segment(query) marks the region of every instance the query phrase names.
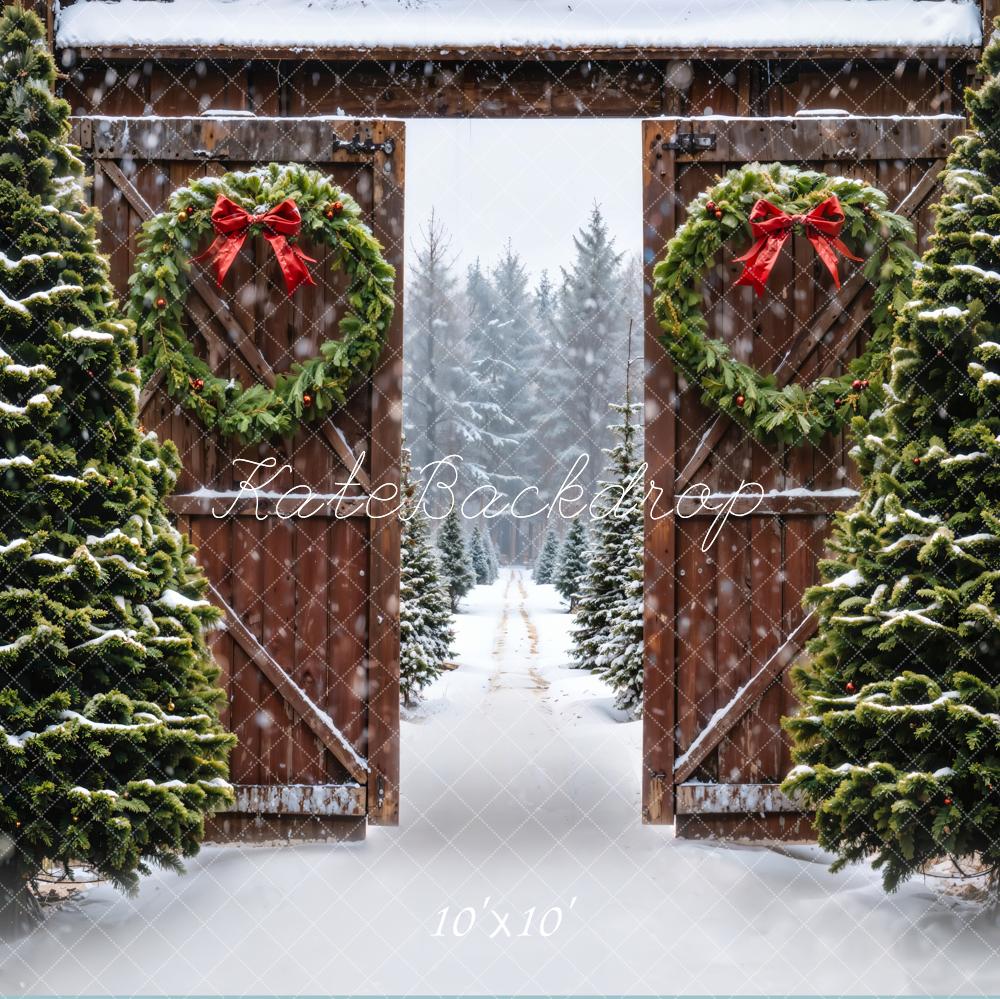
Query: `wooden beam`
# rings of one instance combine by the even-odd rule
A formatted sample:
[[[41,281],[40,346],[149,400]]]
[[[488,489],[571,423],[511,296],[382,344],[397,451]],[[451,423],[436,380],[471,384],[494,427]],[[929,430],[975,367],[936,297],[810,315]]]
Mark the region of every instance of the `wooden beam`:
[[[368,147],[375,129],[374,123],[351,118],[322,116],[304,118],[255,116],[251,113],[200,117],[157,117],[129,116],[77,118],[73,122],[89,121],[91,125],[87,149],[95,159],[133,160],[139,163],[168,160],[188,161],[275,162],[287,161],[318,166],[333,163],[351,163],[368,166],[374,150]]]
[[[112,44],[75,47],[62,46],[59,50],[81,59],[142,61],[147,59],[166,61],[227,60],[344,62],[356,69],[368,63],[421,63],[464,64],[535,61],[543,64],[588,61],[616,65],[638,61],[655,62],[675,60],[722,61],[736,64],[754,60],[790,60],[797,64],[835,60],[850,60],[854,62],[916,60],[932,62],[977,59],[982,48],[977,45],[916,46],[882,45],[835,46],[806,45],[789,47],[773,46],[756,48],[715,46],[683,47],[676,46],[618,47],[596,45],[532,46],[487,45],[468,47],[449,45],[418,45],[398,47],[309,46],[307,42],[300,46],[266,46],[240,47],[213,45]]]
[[[270,364],[234,315],[225,301],[215,290],[202,273],[192,273],[190,280],[191,286],[226,332],[229,343],[222,339],[193,309],[190,302],[185,301],[185,309],[206,338],[213,341],[218,350],[224,355],[234,346],[252,370],[272,389],[276,383],[276,376]],[[145,221],[156,213],[116,163],[110,159],[99,159],[100,169],[120,191],[139,216]],[[356,467],[357,458],[347,441],[325,418],[319,426],[319,432],[349,471]],[[141,391],[138,406],[141,412],[162,383],[163,371],[157,371],[148,381]],[[359,467],[354,475],[362,489],[370,492],[370,479],[364,469]]]
[[[647,824],[670,824],[673,820],[673,797],[670,779],[675,751],[675,643],[676,581],[675,577],[676,531],[673,517],[653,517],[655,504],[645,504],[643,602],[644,662],[644,707],[641,785],[642,793],[642,821]],[[676,416],[672,402],[678,377],[658,341],[658,326],[653,311],[651,266],[660,256],[667,238],[672,234],[676,215],[675,160],[663,151],[663,139],[671,133],[658,122],[647,121],[643,123],[643,254],[648,262],[644,276],[644,458],[647,465],[646,489],[657,483],[669,493],[663,508],[670,508],[676,438]]]
[[[230,494],[209,495],[199,494],[176,494],[168,496],[165,502],[169,509],[178,516],[212,516],[222,520],[223,516],[246,517],[264,517],[277,516],[287,519],[342,519],[367,517],[367,495],[353,495],[342,498],[334,496],[314,496],[310,498],[297,494],[286,496],[242,494],[234,491]],[[297,512],[301,507],[305,513]]]
[[[713,147],[689,153],[677,153],[677,162],[718,163],[843,161],[853,163],[874,160],[942,159],[950,152],[951,141],[966,130],[966,119],[960,115],[851,117],[844,115],[693,118],[683,121],[682,131],[713,136]]]
[[[329,715],[311,700],[245,625],[214,584],[209,583],[211,601],[221,608],[229,634],[273,685],[277,693],[304,722],[330,752],[345,768],[352,778],[360,784],[365,784],[368,779],[369,766],[335,725]]]
[[[332,816],[360,817],[365,815],[366,788],[359,784],[331,784],[299,785],[234,785],[236,800],[234,806],[219,814],[241,813],[246,814]]]
[[[683,783],[676,788],[676,811],[678,815],[738,814],[802,813],[804,808],[780,792],[780,784]]]
[[[400,523],[397,515],[370,520],[368,630],[367,753],[373,774],[369,782],[368,817],[374,825],[397,825],[399,821],[400,709],[399,682],[400,661],[399,582]],[[371,478],[373,495],[385,486],[399,488],[402,438],[402,398],[403,333],[405,124],[388,120],[375,126],[373,138],[384,150],[374,155],[373,232],[385,249],[385,257],[395,268],[396,305],[385,344],[372,378],[371,405]],[[392,148],[391,156],[383,148]]]
[[[820,315],[815,325],[801,331],[775,369],[776,380],[779,387],[784,387],[793,379],[831,328],[850,312],[851,306],[869,285],[858,269],[848,279]],[[674,489],[679,492],[686,488],[700,471],[730,428],[734,425],[730,418],[722,414],[717,414],[703,435],[697,447],[675,480]],[[944,164],[942,160],[931,165],[919,183],[911,189],[897,207],[895,211],[911,219],[932,193]],[[837,352],[831,347],[821,377],[827,377],[841,359],[844,352],[863,327],[863,321],[848,321],[838,333],[836,340]]]
[[[794,660],[817,628],[817,618],[811,611],[789,635],[782,644],[739,690],[736,695],[709,723],[698,735],[684,754],[675,761],[673,783],[678,786],[688,779],[739,720],[754,706],[767,689]]]

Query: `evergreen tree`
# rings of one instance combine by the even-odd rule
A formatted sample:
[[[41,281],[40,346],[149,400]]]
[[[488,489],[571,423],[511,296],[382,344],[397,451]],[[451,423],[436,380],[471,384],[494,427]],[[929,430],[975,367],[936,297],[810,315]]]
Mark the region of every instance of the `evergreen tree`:
[[[414,246],[407,287],[404,334],[406,339],[404,402],[406,423],[414,465],[418,469],[449,454],[464,454],[481,444],[489,414],[484,407],[471,374],[465,340],[469,332],[463,325],[461,299],[453,266],[448,235],[433,212],[421,233],[421,241]],[[479,482],[482,474],[473,476]]]
[[[484,544],[486,550],[489,566],[489,582],[493,583],[499,578],[499,559],[488,527],[484,527],[482,533]]]
[[[490,560],[482,530],[478,524],[473,529],[470,540],[469,551],[471,562],[476,579],[476,585],[487,585],[493,581]]]
[[[542,481],[551,491],[581,453],[587,455],[589,462],[580,482],[589,491],[599,474],[603,449],[612,444],[605,424],[606,404],[623,396],[624,384],[620,374],[624,369],[629,317],[641,314],[641,295],[632,294],[625,280],[633,274],[624,267],[624,254],[615,247],[599,206],[594,204],[587,223],[574,237],[574,257],[569,267],[563,269],[554,326],[553,349],[539,377],[545,387],[534,413],[535,438],[546,451],[543,468],[549,471]]]
[[[400,594],[400,688],[405,703],[409,705],[419,692],[441,674],[444,662],[450,655],[454,637],[450,596],[437,555],[431,544],[427,519],[416,500],[416,489],[410,477],[409,457],[405,452],[402,476],[404,503],[401,531]]]
[[[552,583],[553,575],[557,567],[560,545],[558,536],[554,528],[550,527],[547,531],[534,570],[534,582],[541,584]]]
[[[69,106],[51,95],[56,73],[37,17],[8,5],[0,18],[0,135],[0,286],[0,736],[0,919],[9,931],[36,915],[27,883],[44,862],[91,864],[101,876],[127,889],[152,865],[178,866],[180,858],[196,852],[207,814],[232,800],[226,763],[233,740],[219,726],[217,674],[202,633],[216,619],[191,547],[169,522],[164,503],[180,469],[176,448],[138,430],[136,348],[131,327],[123,322],[95,236],[96,214],[86,207],[82,189],[83,165],[67,145]]]
[[[820,845],[838,854],[835,867],[873,857],[889,891],[937,857],[973,857],[995,876],[1000,863],[1000,617],[997,561],[1000,545],[1000,271],[1000,35],[984,53],[982,89],[966,94],[973,130],[957,142],[943,175],[944,191],[931,241],[916,275],[915,294],[896,325],[883,426],[858,425],[857,459],[863,475],[862,495],[855,509],[837,517],[829,559],[820,564],[823,582],[805,595],[819,616],[820,632],[809,645],[810,662],[794,674],[802,713],[785,723],[794,737],[796,765],[783,786],[815,810]]]
[[[587,571],[587,530],[582,520],[578,517],[573,520],[560,549],[558,566],[552,581],[560,595],[570,603],[570,609],[575,608]]]
[[[603,677],[616,693],[616,706],[633,714],[641,713],[643,681],[643,522],[641,469],[637,454],[637,407],[630,402],[627,395],[625,404],[610,407],[621,419],[613,428],[619,439],[609,452],[611,479],[603,495],[602,513],[595,530],[595,538],[587,558],[588,567],[577,609],[573,653],[577,665],[593,669]]]
[[[476,574],[471,562],[457,507],[453,507],[444,518],[437,537],[437,545],[453,611],[457,611],[460,601],[476,584]]]

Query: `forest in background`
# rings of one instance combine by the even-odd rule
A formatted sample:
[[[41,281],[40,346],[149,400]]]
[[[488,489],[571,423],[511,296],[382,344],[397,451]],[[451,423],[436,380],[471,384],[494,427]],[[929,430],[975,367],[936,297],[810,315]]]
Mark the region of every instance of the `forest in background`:
[[[639,259],[616,246],[597,203],[574,236],[571,259],[557,262],[534,280],[510,240],[490,262],[479,259],[463,267],[452,249],[450,236],[433,212],[410,245],[411,261],[406,288],[404,343],[404,423],[414,471],[449,454],[461,455],[458,500],[487,482],[510,498],[526,486],[538,486],[542,499],[551,498],[581,453],[590,460],[578,480],[590,497],[607,461],[603,450],[613,445],[609,405],[623,400],[631,343],[633,399],[641,389],[641,366],[635,363],[642,350],[642,280]],[[531,562],[547,525],[543,517],[519,521],[505,515],[489,523],[493,540],[505,561]]]

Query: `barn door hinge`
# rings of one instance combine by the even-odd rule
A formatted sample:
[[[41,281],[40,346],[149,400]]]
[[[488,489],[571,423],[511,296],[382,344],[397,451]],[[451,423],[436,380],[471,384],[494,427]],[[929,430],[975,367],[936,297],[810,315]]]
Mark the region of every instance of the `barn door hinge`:
[[[383,775],[379,774],[376,779],[376,810],[381,810],[384,804],[385,798],[385,780]]]
[[[333,147],[335,151],[340,150],[356,153],[369,153],[380,152],[389,157],[394,151],[394,142],[391,138],[378,143],[371,139],[362,140],[359,134],[355,134],[351,139],[342,139],[337,136],[333,136]]]
[[[691,154],[715,149],[717,144],[717,133],[710,133],[676,132],[665,141],[665,147],[681,154]]]

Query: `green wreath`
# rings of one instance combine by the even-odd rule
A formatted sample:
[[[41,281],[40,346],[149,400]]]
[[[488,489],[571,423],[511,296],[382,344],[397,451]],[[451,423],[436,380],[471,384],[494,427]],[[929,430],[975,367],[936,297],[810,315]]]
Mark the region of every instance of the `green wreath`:
[[[665,257],[654,267],[654,312],[664,332],[660,340],[677,367],[703,390],[703,398],[742,425],[757,441],[795,444],[807,439],[816,444],[827,432],[838,431],[854,414],[867,415],[880,405],[882,376],[886,367],[895,314],[911,296],[915,238],[911,222],[887,209],[887,195],[861,181],[778,164],[750,164],[728,172],[716,186],[698,196],[688,208],[688,218],[667,245]],[[750,234],[749,214],[760,198],[789,215],[807,215],[832,196],[838,198],[844,217],[842,234],[869,256],[862,273],[875,286],[871,333],[865,351],[838,378],[824,378],[807,387],[792,383],[780,389],[772,375],[764,375],[733,357],[728,344],[708,337],[700,277],[712,266],[722,245],[743,240]]]
[[[265,167],[194,180],[171,195],[167,209],[144,223],[139,238],[140,251],[130,282],[130,314],[145,347],[140,367],[145,378],[162,369],[167,393],[223,436],[237,436],[247,444],[290,435],[305,422],[345,403],[348,388],[357,376],[371,371],[382,349],[394,308],[395,270],[383,257],[381,246],[363,222],[360,206],[327,176],[302,166],[271,164]],[[248,388],[231,379],[218,377],[196,353],[182,323],[193,254],[203,249],[214,234],[213,209],[220,195],[257,217],[290,198],[302,219],[299,234],[287,240],[287,252],[311,263],[297,248],[297,239],[336,248],[334,267],[343,266],[348,277],[346,296],[349,309],[339,321],[339,338],[322,342],[318,356],[294,364],[277,378],[273,388],[258,383]],[[250,227],[245,236],[271,235],[258,222]]]

